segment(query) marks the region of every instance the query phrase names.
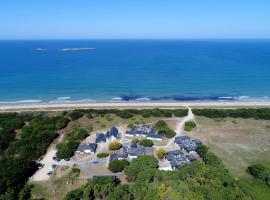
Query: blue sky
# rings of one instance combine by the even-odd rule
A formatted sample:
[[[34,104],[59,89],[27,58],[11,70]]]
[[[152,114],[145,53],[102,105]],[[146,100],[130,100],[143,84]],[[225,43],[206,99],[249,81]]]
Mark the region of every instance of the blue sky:
[[[270,38],[270,0],[42,0],[3,0],[0,4],[0,39],[18,39],[22,38],[26,39],[57,38],[144,38],[240,38]]]

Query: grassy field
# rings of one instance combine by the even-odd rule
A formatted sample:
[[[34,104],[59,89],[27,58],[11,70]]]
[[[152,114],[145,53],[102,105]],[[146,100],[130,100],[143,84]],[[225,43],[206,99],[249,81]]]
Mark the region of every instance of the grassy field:
[[[76,189],[80,187],[86,183],[86,180],[80,179],[76,179],[73,174],[72,174],[70,169],[66,168],[59,168],[58,167],[57,172],[58,175],[53,177],[49,182],[43,182],[35,183],[33,184],[32,195],[32,199],[49,199],[56,200],[63,199],[63,198],[67,192]],[[82,172],[80,176],[84,176]]]
[[[248,176],[246,172],[246,168],[250,165],[255,163],[259,163],[270,164],[270,131],[269,124],[270,126],[270,121],[250,119],[234,119],[230,118],[220,119],[211,119],[203,117],[197,117],[196,120],[199,126],[196,130],[188,134],[201,139],[218,157],[222,159],[225,165],[236,178],[244,177]]]

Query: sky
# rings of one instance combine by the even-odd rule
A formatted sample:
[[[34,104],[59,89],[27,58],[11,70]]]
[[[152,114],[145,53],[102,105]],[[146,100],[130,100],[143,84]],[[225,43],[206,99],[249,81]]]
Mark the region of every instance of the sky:
[[[42,0],[1,0],[0,7],[0,39],[78,39],[113,38],[120,39],[137,38],[141,39],[148,38],[156,39],[159,38],[169,39],[186,38],[270,38],[270,0]]]

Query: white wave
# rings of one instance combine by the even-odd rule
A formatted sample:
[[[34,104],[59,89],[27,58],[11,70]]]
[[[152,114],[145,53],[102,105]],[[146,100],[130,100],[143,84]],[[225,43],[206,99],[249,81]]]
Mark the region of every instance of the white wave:
[[[143,97],[141,98],[137,98],[136,101],[150,101],[151,99],[147,97]]]
[[[61,99],[63,100],[56,99],[58,100],[53,100],[48,102],[49,104],[53,104],[68,103],[92,103],[96,102],[95,100],[91,99],[87,99],[73,100],[69,100]]]
[[[18,104],[33,103],[40,103],[43,101],[41,100],[36,100],[28,99],[30,100],[26,100],[12,101],[0,102],[0,104]]]
[[[241,100],[245,100],[250,99],[250,96],[239,96],[238,99]]]
[[[58,97],[57,100],[61,100],[70,99],[72,97]]]
[[[112,100],[124,100],[120,97],[113,97]]]
[[[61,51],[82,51],[95,50],[95,48],[65,48],[61,49]]]
[[[221,99],[234,99],[234,97],[230,96],[224,96],[220,97],[217,98]]]

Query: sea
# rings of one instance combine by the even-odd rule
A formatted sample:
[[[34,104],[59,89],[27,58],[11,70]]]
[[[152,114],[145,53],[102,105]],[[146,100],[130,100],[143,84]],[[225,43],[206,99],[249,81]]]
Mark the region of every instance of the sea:
[[[0,41],[0,105],[21,104],[68,103],[134,101],[270,101],[270,40],[264,39],[243,39],[239,40],[235,39],[169,40],[107,40],[6,40]]]

